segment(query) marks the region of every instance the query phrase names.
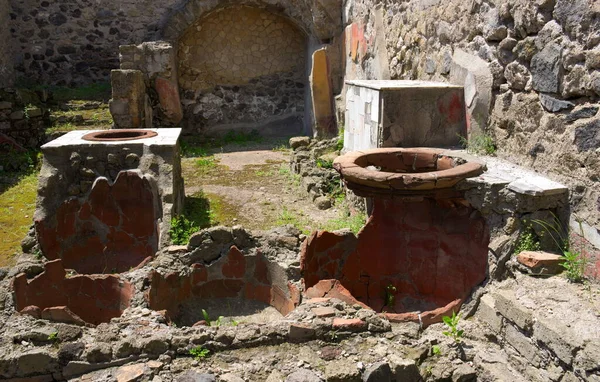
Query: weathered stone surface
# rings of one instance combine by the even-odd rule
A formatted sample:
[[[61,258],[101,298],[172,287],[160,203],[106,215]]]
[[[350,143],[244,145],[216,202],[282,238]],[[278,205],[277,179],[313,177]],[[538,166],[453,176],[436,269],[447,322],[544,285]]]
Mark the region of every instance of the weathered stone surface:
[[[132,382],[137,381],[143,376],[146,369],[145,364],[141,363],[136,364],[124,366],[119,367],[115,373],[115,377],[118,382]]]
[[[112,98],[110,105],[110,109],[115,125],[119,128],[136,128],[151,127],[151,114],[146,116],[147,104],[146,87],[144,81],[143,73],[138,70],[114,70],[111,72]]]
[[[179,95],[179,90],[177,84],[169,80],[162,77],[156,77],[155,88],[159,98],[160,105],[160,109],[163,114],[161,120],[164,124],[175,126],[183,119],[183,113]]]
[[[540,93],[539,98],[540,96],[540,101],[544,108],[548,111],[553,112],[557,112],[565,109],[569,109],[574,107],[575,105],[570,102],[557,99],[546,94]]]
[[[600,107],[596,106],[588,105],[584,105],[582,106],[578,106],[573,109],[573,111],[567,115],[566,120],[568,122],[573,122],[580,119],[585,119],[590,118],[596,115]]]
[[[562,257],[558,255],[545,252],[522,251],[517,257],[517,261],[530,269],[531,272],[535,274],[545,274],[550,275],[559,273],[564,269],[560,266],[563,261]]]
[[[304,369],[299,370],[295,371],[290,374],[286,377],[285,382],[319,382],[323,381],[312,371]]]
[[[66,274],[60,260],[54,260],[45,264],[45,272],[28,282],[26,274],[20,274],[15,280],[14,284],[16,304],[16,310],[20,310],[32,305],[37,306],[42,309],[58,307],[66,307],[87,323],[97,324],[104,322],[108,322],[111,318],[119,316],[128,305],[133,293],[133,286],[129,283],[122,280],[117,276],[88,276],[82,275],[66,278]],[[57,318],[59,321],[79,323],[77,319],[63,308],[56,310],[51,309],[47,312],[45,317],[49,319]]]
[[[540,349],[535,346],[534,341],[512,325],[508,324],[505,328],[505,337],[506,341],[531,363],[533,366],[539,367],[541,359]]]
[[[196,372],[197,371],[186,371],[176,378],[175,381],[180,382],[216,382],[216,377],[212,374]]]
[[[469,382],[477,380],[477,374],[474,368],[467,364],[461,364],[453,371],[452,376],[452,382]]]
[[[220,381],[227,382],[244,382],[244,379],[234,374],[230,373],[219,376],[221,377],[220,378]]]
[[[487,121],[492,100],[492,95],[493,77],[487,62],[460,49],[456,49],[452,59],[452,65],[450,73],[450,82],[464,86],[465,101],[468,112],[467,118],[469,129],[481,130],[485,127],[483,121]]]
[[[506,290],[502,290],[491,295],[494,298],[495,306],[501,315],[514,323],[520,328],[524,330],[530,330],[533,324],[532,311],[519,303],[515,297],[513,292]]]
[[[390,367],[387,362],[379,362],[372,365],[368,368],[365,371],[362,378],[363,382],[392,382],[392,372]]]
[[[544,47],[541,51],[533,56],[531,62],[532,83],[533,89],[542,92],[553,93],[557,93],[559,89],[559,80],[562,70],[560,63],[560,59],[562,51],[561,46],[555,43],[550,43]]]
[[[357,332],[363,331],[367,329],[367,323],[359,318],[350,319],[338,318],[333,318],[332,328],[335,330],[339,330]]]
[[[361,381],[360,372],[356,366],[356,364],[348,360],[340,360],[338,361],[332,361],[328,363],[325,367],[325,377],[326,381],[337,382],[357,382]]]
[[[526,67],[516,62],[512,62],[507,65],[505,69],[504,76],[508,84],[512,89],[517,90],[525,90],[531,88],[531,75]]]
[[[315,338],[316,334],[316,330],[311,325],[307,324],[290,324],[289,331],[288,335],[291,341],[305,341],[310,340]]]
[[[503,318],[497,312],[495,305],[495,300],[491,295],[487,294],[481,297],[478,309],[476,315],[479,319],[489,325],[495,333],[500,334],[503,326]]]
[[[332,207],[331,202],[331,201],[328,197],[324,196],[320,196],[315,199],[315,203],[318,209],[322,210],[326,210]]]
[[[319,308],[314,308],[310,310],[318,317],[322,318],[333,317],[336,315],[336,311],[334,308],[330,307],[317,307]]]
[[[63,202],[57,209],[56,216],[35,219],[37,235],[42,250],[50,259],[61,258],[65,267],[84,273],[122,272],[138,265],[147,258],[153,256],[158,248],[157,216],[158,212],[155,207],[155,183],[147,176],[143,176],[139,170],[121,171],[112,186],[106,177],[97,177],[89,194],[82,200],[71,199]]]
[[[414,360],[405,359],[392,354],[389,358],[393,376],[396,381],[400,381],[415,382],[421,380],[421,376],[419,372],[419,368]]]
[[[300,147],[305,147],[309,145],[310,143],[310,137],[294,137],[290,138],[289,143],[290,147],[294,150]]]
[[[536,196],[563,194],[567,192],[567,187],[561,184],[540,176],[532,176],[525,178],[521,178],[508,184],[508,189],[517,193],[522,194]]]
[[[587,373],[597,372],[597,366],[600,365],[600,344],[596,341],[591,341],[586,344],[584,348],[577,352],[576,357],[574,361],[574,367],[579,370],[584,371]]]

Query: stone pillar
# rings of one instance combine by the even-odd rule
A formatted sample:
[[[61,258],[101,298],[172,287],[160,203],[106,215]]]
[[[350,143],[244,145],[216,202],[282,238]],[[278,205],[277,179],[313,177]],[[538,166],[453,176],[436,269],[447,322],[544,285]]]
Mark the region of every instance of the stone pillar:
[[[152,126],[152,113],[149,109],[149,104],[146,93],[146,89],[143,72],[136,70],[112,70],[111,73],[112,98],[109,104],[110,109],[114,122],[116,128],[143,128]]]
[[[310,76],[310,85],[312,97],[312,103],[315,127],[314,131],[316,136],[320,138],[336,136],[337,129],[333,105],[333,99],[330,79],[329,75],[327,53],[326,48],[322,48],[314,52],[312,58],[312,70]]]
[[[492,93],[493,77],[488,63],[480,58],[459,49],[456,49],[452,58],[450,74],[450,82],[464,87],[464,93],[467,115],[467,129],[470,137],[473,134],[478,135],[486,130],[487,125],[492,103]]]
[[[176,53],[171,43],[160,41],[146,42],[139,45],[124,45],[120,46],[120,69],[127,69],[140,70],[144,75],[144,79],[148,88],[153,88],[156,92],[158,98],[157,108],[155,116],[159,122],[159,126],[177,126],[181,121],[183,117],[183,111],[179,94],[176,59]]]

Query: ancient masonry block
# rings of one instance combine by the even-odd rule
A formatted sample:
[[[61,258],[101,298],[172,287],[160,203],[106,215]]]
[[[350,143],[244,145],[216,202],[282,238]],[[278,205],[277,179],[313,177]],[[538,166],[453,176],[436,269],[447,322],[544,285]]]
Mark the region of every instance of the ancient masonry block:
[[[116,128],[140,128],[152,126],[152,112],[146,92],[146,87],[143,73],[138,70],[113,70],[111,73],[112,97],[109,106]]]
[[[82,324],[88,323],[96,325],[105,322],[109,322],[111,318],[120,316],[127,307],[134,292],[133,285],[113,275],[79,275],[67,277],[61,260],[53,260],[45,264],[45,271],[28,282],[25,274],[18,275],[14,281],[14,291],[17,311],[36,317],[69,323]]]
[[[380,147],[447,147],[459,145],[460,136],[466,136],[467,129],[463,87],[443,83],[416,81],[347,81],[348,89],[346,95],[346,125],[344,135],[344,149],[348,152]]]
[[[79,272],[104,273],[125,271],[142,263],[145,259],[154,255],[158,248],[166,244],[172,214],[179,213],[183,205],[184,193],[180,162],[178,140],[180,129],[153,129],[157,136],[137,140],[89,141],[81,139],[89,131],[77,131],[71,132],[43,146],[44,161],[39,179],[38,202],[34,218],[38,238],[44,256],[50,259],[62,258],[66,267],[75,269]],[[123,130],[111,130],[113,134],[128,133]]]

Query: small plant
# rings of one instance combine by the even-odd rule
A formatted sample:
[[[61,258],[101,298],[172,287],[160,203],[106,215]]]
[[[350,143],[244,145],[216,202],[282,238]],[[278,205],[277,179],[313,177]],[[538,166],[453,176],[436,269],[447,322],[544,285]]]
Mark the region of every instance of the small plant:
[[[201,157],[196,161],[196,165],[203,171],[207,171],[216,167],[218,162],[216,158],[213,156],[204,156],[206,157]]]
[[[23,110],[25,119],[29,120],[30,118],[30,112],[35,109],[36,109],[35,105],[31,104],[26,104]]]
[[[567,278],[570,282],[577,283],[584,281],[585,277],[584,275],[587,264],[587,258],[579,253],[568,251],[564,251],[562,257],[563,261],[561,265],[565,270],[565,274]]]
[[[560,221],[556,215],[552,214],[554,216],[551,223],[537,219],[532,221],[532,222],[541,226],[552,239],[559,251],[562,252],[562,258],[563,262],[560,264],[565,270],[565,275],[570,282],[577,283],[585,281],[585,272],[588,260],[585,256],[577,251],[571,250],[569,245],[568,234],[564,234],[562,230]],[[580,226],[581,233],[583,231]]]
[[[48,339],[49,342],[53,342],[54,343],[59,341],[58,334],[58,332],[54,332],[49,334],[47,339]]]
[[[333,169],[333,160],[320,158],[317,158],[316,161],[317,167],[327,169]]]
[[[171,219],[171,227],[169,232],[171,239],[172,243],[176,245],[183,245],[187,244],[191,235],[198,230],[199,227],[195,225],[192,221],[188,220],[184,215],[180,215],[175,217]]]
[[[199,361],[204,359],[208,357],[211,351],[201,346],[197,346],[189,350],[189,354],[194,357],[195,360]]]
[[[42,260],[43,256],[43,255],[39,247],[38,248],[37,246],[32,249],[32,253],[37,260]]]
[[[216,321],[212,321],[208,313],[205,309],[202,309],[202,312],[205,323],[206,321],[207,326],[213,326],[220,327],[223,319],[223,316],[219,316]]]
[[[441,355],[441,350],[439,346],[440,345],[433,345],[432,348],[432,353],[434,356],[438,356]]]
[[[344,127],[343,123],[340,123],[338,126],[338,139],[336,143],[336,147],[335,148],[338,152],[342,150],[344,146]]]
[[[286,152],[290,149],[288,145],[284,143],[281,144],[276,146],[272,148],[272,151],[279,152]]]
[[[456,344],[460,343],[464,333],[464,331],[458,329],[458,325],[460,320],[460,313],[458,316],[453,310],[452,317],[447,316],[443,316],[443,323],[447,326],[449,330],[443,331],[442,334],[446,336],[451,338]]]
[[[394,285],[390,284],[385,288],[385,307],[388,307],[393,309],[395,305],[395,301],[396,297],[397,289]]]
[[[525,228],[520,234],[515,246],[514,254],[518,254],[524,251],[540,251],[541,247],[540,243],[531,226],[531,225]]]
[[[468,138],[458,135],[460,144],[462,146],[469,152],[477,154],[490,155],[495,155],[497,148],[493,138],[489,135],[485,133],[474,133]]]
[[[336,342],[339,338],[339,331],[337,330],[331,330],[328,334],[331,342]]]

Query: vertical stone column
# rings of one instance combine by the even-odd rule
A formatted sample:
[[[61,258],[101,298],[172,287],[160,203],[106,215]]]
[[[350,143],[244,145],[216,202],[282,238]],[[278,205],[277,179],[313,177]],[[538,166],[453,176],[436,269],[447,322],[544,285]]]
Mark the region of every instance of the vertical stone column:
[[[154,114],[160,126],[177,126],[181,121],[183,117],[183,111],[180,99],[177,75],[177,66],[175,60],[175,50],[170,42],[159,41],[153,42],[146,42],[139,45],[126,45],[120,46],[120,68],[128,70],[137,70],[142,71],[147,88],[153,88],[156,92],[157,99],[152,99],[152,103],[156,109]]]
[[[337,132],[337,128],[333,106],[333,100],[330,77],[329,76],[327,52],[325,47],[314,52],[312,58],[312,70],[310,76],[310,85],[312,97],[312,103],[315,127],[314,131],[316,136],[320,138],[336,136]]]
[[[109,104],[110,109],[114,122],[116,128],[143,128],[152,126],[152,111],[148,112],[149,107],[143,73],[138,70],[112,70],[111,73],[112,98]]]

